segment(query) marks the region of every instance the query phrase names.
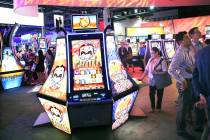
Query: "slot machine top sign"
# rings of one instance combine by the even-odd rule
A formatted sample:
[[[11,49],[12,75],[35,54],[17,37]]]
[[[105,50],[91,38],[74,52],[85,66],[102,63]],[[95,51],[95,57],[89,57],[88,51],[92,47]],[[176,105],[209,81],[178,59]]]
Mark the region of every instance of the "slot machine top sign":
[[[82,30],[93,29],[97,29],[97,16],[95,15],[72,15],[72,24],[73,30]]]

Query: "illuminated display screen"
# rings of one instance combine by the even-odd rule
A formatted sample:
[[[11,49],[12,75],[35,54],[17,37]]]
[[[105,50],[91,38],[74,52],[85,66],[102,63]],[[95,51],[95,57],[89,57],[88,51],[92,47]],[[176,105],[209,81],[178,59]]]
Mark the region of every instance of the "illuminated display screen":
[[[210,26],[206,26],[206,37],[205,35],[206,39],[210,39]]]
[[[56,54],[53,66],[49,76],[48,77],[46,81],[42,87],[39,92],[41,94],[47,95],[61,100],[66,101],[67,79],[66,54],[66,45],[65,38],[58,38],[57,41],[56,50]]]
[[[165,39],[173,39],[173,34],[166,34],[165,37]]]
[[[125,41],[125,36],[117,36],[117,41],[120,42]]]
[[[131,110],[136,98],[138,91],[136,91],[132,93],[114,102],[113,107],[113,111],[112,115],[113,114],[112,118],[113,120],[112,129],[115,129],[124,123],[128,119],[130,110]]]
[[[174,43],[171,41],[167,41],[169,42],[165,42],[165,47],[166,53],[169,59],[173,58],[174,54],[175,54]]]
[[[39,99],[47,114],[53,126],[67,133],[71,134],[71,130],[70,127],[68,114],[67,107],[63,105],[55,103],[51,101],[45,99],[39,98]]]
[[[46,43],[45,38],[41,38],[40,37],[39,42],[40,49],[46,49]]]
[[[161,39],[161,36],[158,34],[154,34],[153,36],[152,34],[152,39]]]
[[[97,29],[97,16],[95,15],[72,15],[72,26],[73,30],[78,30],[93,29]]]
[[[131,88],[132,88],[133,85],[131,81],[128,77],[127,73],[123,66],[122,62],[121,62],[119,57],[118,56],[117,49],[115,43],[114,36],[106,36],[107,50],[108,59],[108,63],[109,73],[111,81],[112,94],[115,95],[119,94]]]
[[[151,48],[156,47],[161,51],[161,42],[157,41],[152,41],[151,44]]]
[[[100,39],[89,39],[85,40],[74,40],[70,43],[72,43],[72,55],[73,71],[74,77],[73,75],[74,82],[74,86],[73,90],[76,91],[83,90],[102,89],[104,89],[103,77],[102,72],[102,61],[100,45]]]
[[[0,69],[0,72],[7,72],[12,71],[19,70],[23,69],[16,61],[15,59],[12,51],[11,48],[7,47],[9,48],[4,48],[3,53],[2,65]],[[11,73],[0,75],[2,83],[4,89],[8,89],[18,87],[20,86],[22,81],[23,75],[24,72],[11,72]]]

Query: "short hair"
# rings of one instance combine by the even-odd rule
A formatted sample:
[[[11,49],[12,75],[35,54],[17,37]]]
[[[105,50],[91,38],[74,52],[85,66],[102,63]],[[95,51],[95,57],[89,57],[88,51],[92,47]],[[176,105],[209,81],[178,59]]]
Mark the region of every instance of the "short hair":
[[[185,31],[181,31],[183,32],[179,32],[176,36],[175,39],[176,37],[176,41],[183,41],[184,37],[185,34],[186,36],[187,32]]]
[[[190,36],[194,34],[196,29],[197,31],[198,29],[198,27],[194,27],[190,29],[188,33],[189,33]]]

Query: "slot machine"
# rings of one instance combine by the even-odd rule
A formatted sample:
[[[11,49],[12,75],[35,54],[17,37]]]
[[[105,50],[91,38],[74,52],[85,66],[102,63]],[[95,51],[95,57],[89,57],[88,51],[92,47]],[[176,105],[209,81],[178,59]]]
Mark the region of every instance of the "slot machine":
[[[4,90],[18,87],[22,86],[21,85],[24,73],[24,69],[14,55],[14,52],[16,48],[12,48],[14,47],[13,43],[13,37],[14,37],[17,30],[18,30],[19,26],[20,25],[16,24],[12,27],[12,29],[7,31],[3,37],[2,44],[3,42],[2,48],[0,72],[0,77],[2,84]]]
[[[174,37],[173,39],[173,34],[166,34],[164,38],[163,45],[164,55],[165,59],[171,61],[171,60],[173,57],[175,53],[176,47],[176,43]]]
[[[44,38],[39,38],[39,49],[43,51],[44,55],[45,54],[47,50],[47,46],[46,39]]]
[[[34,124],[34,126],[47,122],[51,121],[53,126],[65,132],[71,134],[73,128],[108,125],[115,129],[123,124],[127,120],[138,93],[139,87],[131,77],[127,73],[121,62],[117,52],[117,47],[115,43],[114,36],[105,36],[103,32],[77,32],[68,34],[66,37],[57,38],[56,47],[56,55],[52,69],[48,78],[37,94],[40,101],[45,110],[38,118]],[[79,18],[83,17],[81,26],[89,22],[87,21],[83,21],[83,19],[90,20],[89,23],[93,22],[91,17],[93,15],[80,15]],[[75,23],[77,29],[79,24]],[[88,28],[86,24],[85,29]],[[90,25],[94,25],[94,22]],[[45,122],[41,121],[45,119]]]
[[[135,82],[126,71],[118,55],[117,51],[117,47],[116,47],[114,35],[110,34],[107,34],[106,37],[107,54],[108,60],[108,66],[112,95],[113,101],[112,120],[112,128],[113,130],[124,124],[129,117],[129,114],[132,108],[138,93],[139,88]]]

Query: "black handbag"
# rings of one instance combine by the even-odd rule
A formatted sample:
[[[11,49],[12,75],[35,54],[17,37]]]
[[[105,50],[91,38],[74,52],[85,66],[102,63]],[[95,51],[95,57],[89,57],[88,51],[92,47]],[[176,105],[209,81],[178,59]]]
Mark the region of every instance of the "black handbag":
[[[169,76],[168,72],[167,72],[163,74],[153,74],[154,82],[155,80],[155,85],[157,89],[162,89],[172,84],[172,81],[170,75]],[[163,60],[162,58],[159,63],[155,66],[154,71],[157,67],[157,66],[161,64]]]

